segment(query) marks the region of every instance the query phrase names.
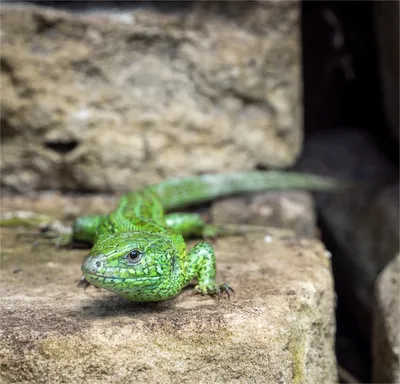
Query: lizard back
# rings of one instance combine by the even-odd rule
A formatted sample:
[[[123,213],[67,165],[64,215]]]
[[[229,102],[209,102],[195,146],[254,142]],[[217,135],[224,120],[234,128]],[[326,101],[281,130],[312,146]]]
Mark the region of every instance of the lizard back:
[[[120,198],[118,206],[115,213],[123,217],[131,222],[142,220],[150,224],[153,223],[157,225],[163,226],[165,225],[164,214],[164,208],[157,194],[149,188],[142,189],[144,190],[134,192],[130,192],[124,195]]]

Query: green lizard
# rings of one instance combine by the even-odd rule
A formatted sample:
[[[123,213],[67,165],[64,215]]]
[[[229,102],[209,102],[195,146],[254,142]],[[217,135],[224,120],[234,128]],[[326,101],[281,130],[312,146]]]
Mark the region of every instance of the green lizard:
[[[92,243],[93,247],[81,267],[83,274],[81,285],[93,285],[113,292],[129,300],[140,302],[163,301],[176,296],[193,278],[197,278],[196,292],[219,296],[224,291],[228,296],[234,290],[227,284],[218,285],[216,281],[216,261],[212,246],[204,241],[197,244],[190,251],[186,250],[184,236],[214,236],[223,233],[223,229],[205,223],[198,214],[188,213],[164,213],[193,203],[197,203],[228,195],[272,189],[293,188],[324,190],[336,189],[342,185],[338,181],[311,175],[286,172],[256,172],[205,175],[166,181],[122,196],[115,211],[107,215],[85,216],[78,218],[73,225],[72,239]]]

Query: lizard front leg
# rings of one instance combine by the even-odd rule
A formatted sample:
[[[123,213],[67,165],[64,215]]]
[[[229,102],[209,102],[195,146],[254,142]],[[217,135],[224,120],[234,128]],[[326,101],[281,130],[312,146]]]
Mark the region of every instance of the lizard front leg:
[[[93,244],[95,242],[99,226],[105,219],[108,216],[104,215],[92,215],[88,216],[81,216],[76,219],[73,224],[72,229],[73,230],[72,235],[72,239],[74,240],[87,242]]]
[[[210,244],[206,242],[202,242],[197,244],[189,251],[188,256],[189,262],[187,276],[187,284],[192,278],[197,278],[198,284],[195,288],[196,292],[203,294],[216,295],[220,298],[221,292],[225,292],[230,298],[230,293],[234,293],[234,290],[227,284],[217,285],[216,280],[216,262],[214,250]]]

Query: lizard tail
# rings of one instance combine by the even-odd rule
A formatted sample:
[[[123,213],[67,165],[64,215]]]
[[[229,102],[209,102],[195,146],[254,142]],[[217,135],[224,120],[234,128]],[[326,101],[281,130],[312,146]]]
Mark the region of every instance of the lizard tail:
[[[287,189],[297,189],[333,191],[342,189],[349,185],[347,183],[336,179],[324,177],[303,173],[275,171],[254,171],[252,172],[217,174],[207,174],[199,176],[189,177],[169,180],[150,187],[159,197],[165,209],[168,210],[179,208],[187,205],[211,200],[219,197],[242,193],[247,193],[266,190]]]

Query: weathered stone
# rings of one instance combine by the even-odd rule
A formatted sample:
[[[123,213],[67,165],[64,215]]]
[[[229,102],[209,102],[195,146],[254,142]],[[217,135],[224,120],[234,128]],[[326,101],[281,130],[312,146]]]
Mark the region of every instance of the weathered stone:
[[[399,56],[399,1],[378,1],[374,2],[375,12],[374,11],[378,53],[379,69],[382,86],[382,95],[383,105],[387,122],[393,136],[399,142]]]
[[[324,229],[328,246],[333,254],[333,265],[336,279],[335,285],[339,298],[339,302],[355,322],[355,330],[368,344],[371,340],[372,321],[374,285],[377,277],[382,270],[393,258],[399,250],[399,192],[398,169],[378,148],[374,139],[363,132],[349,129],[335,129],[334,131],[316,135],[305,143],[304,154],[297,167],[303,170],[352,181],[357,185],[347,193],[333,194],[317,194],[315,200],[317,209],[320,214],[321,224]]]
[[[106,194],[87,195],[79,194],[69,195],[59,192],[52,191],[50,192],[35,192],[28,195],[9,194],[3,193],[0,199],[2,213],[17,211],[27,211],[51,216],[55,219],[70,220],[82,215],[84,211],[87,214],[106,214],[112,211],[118,202],[118,196]]]
[[[138,305],[126,302],[111,293],[91,288],[84,291],[76,287],[85,251],[58,249],[42,246],[32,252],[30,243],[15,240],[15,230],[2,228],[0,306],[0,377],[3,383],[96,383],[113,381],[128,383],[171,383],[176,382],[199,383],[253,382],[274,383],[333,383],[337,382],[334,349],[334,294],[329,258],[318,240],[302,239],[284,231],[268,229],[265,233],[242,237],[221,238],[214,242],[217,255],[220,281],[227,281],[236,289],[236,296],[230,301],[192,295],[191,289],[184,290],[175,300],[157,304]]]
[[[1,105],[2,127],[1,156],[1,185],[19,191],[42,189],[126,190],[173,176],[226,170],[249,169],[258,165],[282,167],[292,164],[298,154],[302,138],[299,102],[299,50],[298,41],[299,5],[297,1],[288,2],[265,1],[218,4],[199,2],[173,8],[168,12],[155,4],[147,9],[140,7],[124,13],[101,12],[78,14],[25,5],[19,6],[3,5],[1,9]]]
[[[214,203],[211,210],[212,222],[219,224],[248,224],[258,226],[270,226],[278,228],[288,228],[292,230],[300,236],[308,237],[312,237],[317,234],[315,212],[313,201],[311,196],[308,192],[292,191],[272,191],[266,193],[245,197],[234,197],[222,199]]]
[[[400,382],[400,298],[399,294],[400,290],[400,253],[382,272],[376,284],[376,289],[374,315],[373,350],[374,367],[373,378],[373,382],[386,383],[396,383]]]

